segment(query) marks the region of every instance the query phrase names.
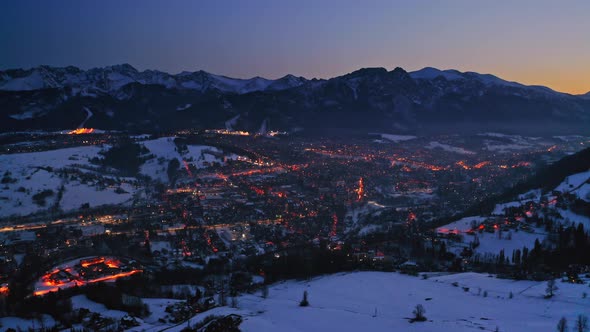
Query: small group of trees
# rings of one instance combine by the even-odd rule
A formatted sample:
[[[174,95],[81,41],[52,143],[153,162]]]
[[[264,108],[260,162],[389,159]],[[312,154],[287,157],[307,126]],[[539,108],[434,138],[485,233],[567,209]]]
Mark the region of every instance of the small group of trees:
[[[416,305],[414,311],[413,309],[413,313],[414,317],[411,320],[411,322],[423,322],[427,320],[426,316],[425,315],[426,310],[425,309],[421,304],[417,304],[419,305]]]
[[[1,180],[0,181],[1,184],[6,184],[15,183],[18,181],[10,176],[12,175],[10,171],[5,171],[5,172]]]
[[[580,314],[576,319],[573,331],[576,332],[587,332],[589,331],[588,322],[588,317]],[[562,317],[559,321],[557,325],[557,331],[560,332],[567,332],[568,330],[568,326],[566,317]]]
[[[37,193],[32,196],[32,199],[34,203],[40,206],[45,206],[46,204],[46,199],[54,195],[54,191],[50,189],[46,189]]]
[[[145,147],[138,144],[129,139],[123,139],[107,151],[103,153],[104,158],[99,162],[104,166],[111,167],[118,170],[123,176],[134,176],[139,173],[139,170],[144,161],[141,155],[150,152]]]

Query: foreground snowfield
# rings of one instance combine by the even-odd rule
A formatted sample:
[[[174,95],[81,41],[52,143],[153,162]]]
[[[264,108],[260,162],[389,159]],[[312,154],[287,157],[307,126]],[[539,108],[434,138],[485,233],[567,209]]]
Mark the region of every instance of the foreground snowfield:
[[[151,312],[150,316],[138,320],[141,324],[130,331],[180,331],[189,326],[194,326],[208,316],[215,315],[239,314],[244,318],[240,328],[242,332],[292,332],[337,331],[341,332],[376,331],[416,331],[429,332],[446,331],[501,331],[554,331],[559,319],[564,316],[572,327],[578,314],[590,315],[590,298],[584,298],[583,294],[590,291],[587,279],[585,284],[573,284],[557,282],[559,288],[552,299],[544,299],[546,282],[506,280],[486,274],[472,273],[447,274],[430,272],[428,279],[387,272],[353,272],[319,277],[308,281],[283,281],[270,286],[268,298],[263,299],[259,293],[242,295],[238,299],[238,308],[219,307],[194,316],[189,321],[175,325],[159,321],[167,316],[165,307],[181,300],[169,299],[144,299]],[[128,313],[116,310],[108,310],[104,305],[91,301],[82,294],[72,298],[73,308],[86,308],[103,316],[119,320]],[[10,327],[23,329],[34,326],[53,326],[53,319],[47,315],[43,322],[10,317],[0,318],[3,329]],[[412,311],[417,304],[423,304],[428,322],[410,323],[408,318],[412,317]],[[308,291],[309,307],[298,307],[304,291]]]
[[[546,286],[545,282],[503,280],[483,274],[467,273],[439,276],[433,275],[428,279],[386,272],[356,272],[320,277],[307,282],[291,281],[279,283],[270,287],[268,299],[264,299],[257,295],[245,295],[238,299],[239,309],[218,308],[193,317],[191,324],[198,322],[208,315],[234,312],[243,315],[244,321],[240,327],[243,332],[283,331],[288,332],[319,331],[429,331],[493,331],[498,327],[500,331],[554,331],[558,320],[564,315],[572,327],[577,314],[590,314],[590,298],[582,298],[582,293],[590,291],[588,285],[575,285],[558,282],[559,289],[555,297],[548,300],[543,298]],[[411,317],[416,304],[421,304],[426,308],[427,323],[410,323],[407,318]],[[304,290],[308,290],[310,307],[303,308],[298,306]],[[187,326],[183,324],[166,331],[178,331]],[[514,298],[508,298],[511,291]],[[469,287],[468,292],[462,287]],[[452,285],[458,282],[458,287]]]

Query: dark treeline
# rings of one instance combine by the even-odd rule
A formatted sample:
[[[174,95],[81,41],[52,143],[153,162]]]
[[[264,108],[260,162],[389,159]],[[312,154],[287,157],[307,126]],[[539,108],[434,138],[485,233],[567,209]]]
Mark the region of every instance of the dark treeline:
[[[134,176],[138,174],[140,167],[144,161],[140,155],[150,152],[146,148],[134,142],[130,139],[122,139],[103,154],[104,158],[97,162],[106,167],[111,167],[118,170],[124,176]]]
[[[580,265],[590,265],[590,235],[584,230],[584,225],[580,223],[576,226],[571,226],[567,227],[559,226],[557,231],[556,246],[553,248],[545,248],[537,244],[531,252],[533,259],[529,259],[528,263],[530,268],[546,266],[553,271],[559,271],[566,272],[571,266]]]
[[[356,267],[347,259],[347,250],[330,251],[324,247],[320,246],[320,248],[311,247],[307,247],[292,248],[276,254],[278,255],[270,254],[255,258],[252,265],[252,269],[260,271],[264,274],[266,283],[271,283],[278,280],[289,279],[299,279],[308,278],[319,275],[352,270]]]
[[[503,277],[518,279],[546,280],[566,274],[572,283],[578,281],[578,273],[582,272],[585,266],[590,266],[590,235],[584,228],[583,224],[565,227],[560,224],[549,236],[552,244],[544,245],[537,239],[534,244],[533,248],[524,247],[513,251],[512,253],[501,251],[494,261],[481,262],[475,257],[473,264],[474,270],[483,272],[496,273]]]

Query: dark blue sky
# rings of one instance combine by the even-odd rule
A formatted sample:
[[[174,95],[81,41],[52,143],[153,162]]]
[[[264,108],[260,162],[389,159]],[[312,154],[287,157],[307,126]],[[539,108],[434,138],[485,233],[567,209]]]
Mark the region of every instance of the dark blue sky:
[[[306,0],[290,1],[275,0],[207,1],[124,1],[28,1],[17,0],[0,2],[0,68],[29,67],[44,64],[59,66],[74,65],[85,68],[128,62],[139,69],[158,69],[174,73],[182,71],[203,69],[214,73],[237,77],[261,76],[275,78],[288,73],[310,77],[329,77],[349,72],[361,67],[380,66],[392,69],[398,65],[410,71],[427,66],[492,73],[507,79],[530,84],[543,84],[562,91],[577,93],[590,91],[590,0],[559,1],[537,0],[504,1],[440,0],[393,1]]]

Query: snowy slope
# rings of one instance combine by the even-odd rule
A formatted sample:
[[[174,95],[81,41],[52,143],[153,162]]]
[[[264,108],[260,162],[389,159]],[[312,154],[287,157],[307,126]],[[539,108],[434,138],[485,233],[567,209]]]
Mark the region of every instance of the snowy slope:
[[[466,232],[472,228],[472,224],[475,223],[477,224],[483,222],[487,217],[475,216],[471,217],[466,217],[446,225],[442,227],[437,228],[437,232],[446,233],[462,233]]]
[[[581,185],[579,188],[573,191],[579,198],[587,202],[590,202],[590,183],[588,183]]]
[[[19,77],[7,80],[4,82],[0,83],[0,90],[15,91],[25,91],[41,89],[47,87],[46,83],[45,83],[43,78],[39,72],[32,72],[29,76]]]
[[[560,207],[555,204],[554,192],[568,193],[576,195],[580,199],[588,201],[590,197],[590,171],[570,175],[549,193],[542,195],[540,189],[532,190],[519,196],[520,200],[496,204],[490,216],[491,220],[500,220],[493,223],[502,224],[503,217],[522,217],[517,215],[526,211],[532,215],[534,213],[538,214],[539,218],[543,218],[542,201],[551,202],[545,208],[555,221],[567,226],[583,224],[585,229],[590,228],[590,217],[577,214],[566,208]],[[537,239],[542,242],[548,234],[542,227],[529,226],[529,231],[511,229],[503,231],[501,237],[499,229],[495,229],[492,233],[475,230],[480,244],[473,252],[482,256],[498,255],[501,249],[508,254],[517,249],[521,249],[525,246],[531,248]],[[487,218],[478,216],[476,217],[467,217],[438,228],[437,232],[443,234],[461,234],[464,238],[459,242],[448,242],[453,252],[460,253],[463,247],[467,247],[474,239],[474,235],[466,233],[473,228],[471,223],[475,223],[475,229]],[[510,208],[518,208],[522,211],[514,215],[508,213]]]
[[[262,299],[258,294],[241,296],[238,300],[239,309],[219,308],[198,315],[191,320],[191,326],[210,314],[227,314],[233,312],[243,315],[244,321],[239,328],[245,332],[285,331],[290,332],[337,331],[341,332],[376,331],[493,331],[498,327],[500,331],[522,332],[527,331],[553,331],[558,320],[563,316],[569,320],[571,326],[577,314],[590,312],[590,302],[581,296],[587,289],[587,285],[559,284],[560,289],[552,300],[544,300],[545,282],[501,280],[484,274],[468,273],[431,277],[427,280],[395,273],[373,272],[358,272],[326,276],[307,282],[290,281],[276,284],[270,287],[268,299]],[[422,304],[426,310],[427,323],[410,323],[407,318],[412,317],[412,311],[417,304]],[[305,308],[297,306],[304,290],[308,291],[310,306]],[[167,330],[180,331],[186,324]],[[463,290],[462,286],[469,287],[468,291]],[[515,295],[509,300],[509,292]],[[487,297],[482,296],[484,291],[488,293]],[[454,281],[459,287],[453,287]]]
[[[562,192],[566,192],[579,190],[579,188],[590,181],[590,169],[589,171],[580,173],[574,174],[565,178],[563,182],[554,189],[554,190]]]
[[[422,332],[455,331],[459,332],[478,331],[509,331],[513,332],[538,331],[554,331],[558,320],[564,316],[572,327],[577,315],[590,313],[590,301],[582,296],[588,289],[588,279],[585,284],[556,283],[559,288],[551,299],[544,299],[546,282],[499,279],[492,275],[475,273],[426,273],[427,279],[388,272],[354,272],[323,276],[307,281],[286,281],[270,285],[268,298],[264,299],[258,294],[243,294],[237,298],[238,308],[220,307],[195,315],[189,321],[178,324],[163,323],[157,320],[166,316],[165,306],[178,301],[167,299],[142,299],[149,307],[152,314],[140,322],[142,326],[132,329],[138,331],[145,330],[177,332],[201,322],[206,316],[236,313],[244,318],[240,328],[243,332],[273,332],[277,331],[296,332],[333,331],[345,332],[372,331],[411,331]],[[104,316],[118,319],[125,316],[125,312],[107,309],[103,305],[91,301],[82,294],[72,297],[73,308],[87,308]],[[2,327],[24,327],[33,325],[32,321],[11,317],[1,318]],[[410,323],[412,312],[417,304],[424,305],[427,322]],[[308,292],[309,307],[298,306],[304,291]],[[52,318],[46,317],[46,322],[53,322]]]
[[[533,247],[535,240],[543,241],[547,235],[543,229],[533,228],[533,232],[517,231],[511,230],[502,232],[502,236],[498,230],[492,233],[484,232],[477,232],[477,236],[480,243],[478,247],[474,249],[474,254],[478,256],[482,260],[486,259],[499,254],[501,250],[510,255],[515,249],[521,249],[525,246],[529,248]],[[487,218],[479,216],[466,217],[442,227],[437,228],[437,232],[441,234],[461,234],[463,237],[461,242],[447,241],[448,250],[458,255],[462,252],[463,248],[468,247],[470,242],[474,241],[475,235],[471,235],[466,232],[472,229],[472,223],[475,223],[476,228]]]

